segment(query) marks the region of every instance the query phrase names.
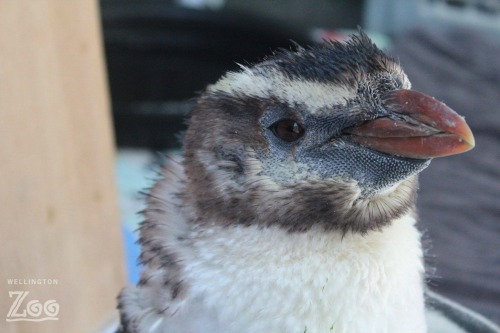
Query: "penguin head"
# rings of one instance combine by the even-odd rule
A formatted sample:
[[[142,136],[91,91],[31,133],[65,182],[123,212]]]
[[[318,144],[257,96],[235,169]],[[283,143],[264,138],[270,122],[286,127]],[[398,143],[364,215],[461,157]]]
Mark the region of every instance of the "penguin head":
[[[192,111],[184,143],[186,176],[189,196],[186,200],[195,207],[200,220],[226,224],[261,225],[277,225],[292,231],[302,231],[319,225],[326,230],[338,230],[364,233],[378,229],[410,211],[414,205],[418,173],[428,166],[431,158],[464,152],[475,145],[472,133],[462,117],[442,103],[424,94],[411,90],[411,84],[399,64],[376,47],[365,34],[361,33],[344,43],[332,42],[314,47],[280,52],[251,67],[242,66],[241,71],[228,73],[201,95]]]

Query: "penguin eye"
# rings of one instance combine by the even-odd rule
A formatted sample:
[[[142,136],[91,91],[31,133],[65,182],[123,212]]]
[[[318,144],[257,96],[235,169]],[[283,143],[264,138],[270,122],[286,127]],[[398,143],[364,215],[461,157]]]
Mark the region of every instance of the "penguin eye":
[[[299,139],[303,136],[304,132],[304,128],[295,121],[291,119],[284,119],[274,123],[270,128],[274,135],[280,139],[286,142],[293,142]]]

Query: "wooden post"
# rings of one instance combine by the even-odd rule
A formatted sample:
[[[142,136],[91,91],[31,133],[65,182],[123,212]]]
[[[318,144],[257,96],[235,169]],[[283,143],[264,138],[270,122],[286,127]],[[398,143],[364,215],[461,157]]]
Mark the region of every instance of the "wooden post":
[[[99,326],[115,312],[115,297],[124,283],[123,256],[113,168],[114,153],[97,0],[0,0],[0,301],[0,332],[96,332]]]

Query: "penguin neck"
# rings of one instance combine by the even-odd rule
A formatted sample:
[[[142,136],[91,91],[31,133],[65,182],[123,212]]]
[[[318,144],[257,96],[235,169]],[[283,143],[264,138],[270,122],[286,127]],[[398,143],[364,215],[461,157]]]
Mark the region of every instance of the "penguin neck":
[[[320,227],[314,227],[302,232],[289,232],[278,226],[223,224],[218,221],[196,222],[195,210],[180,204],[185,179],[181,168],[177,168],[171,181],[159,182],[152,192],[154,198],[167,198],[151,202],[146,216],[152,223],[141,232],[162,240],[164,248],[174,250],[173,255],[180,261],[180,274],[186,287],[186,303],[182,302],[181,312],[203,311],[221,327],[233,327],[223,332],[286,332],[381,333],[402,332],[425,333],[423,287],[423,253],[413,211],[392,221],[381,229],[364,234],[352,232],[326,231]]]

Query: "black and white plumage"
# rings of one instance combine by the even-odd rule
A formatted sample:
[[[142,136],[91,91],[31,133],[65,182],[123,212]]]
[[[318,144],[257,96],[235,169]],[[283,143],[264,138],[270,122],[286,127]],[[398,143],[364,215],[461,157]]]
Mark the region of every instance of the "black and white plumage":
[[[431,158],[466,151],[474,146],[473,136],[463,119],[443,104],[423,94],[410,90],[410,82],[398,64],[378,49],[363,33],[344,43],[334,42],[312,48],[281,52],[252,67],[242,67],[241,71],[228,73],[199,97],[192,111],[184,141],[184,160],[179,164],[171,163],[170,169],[151,191],[140,236],[144,269],[139,285],[126,287],[118,297],[124,332],[196,333],[201,332],[249,333],[258,332],[317,333],[321,332],[360,333],[425,332],[422,250],[419,233],[415,226],[415,197],[418,173],[427,167]]]

